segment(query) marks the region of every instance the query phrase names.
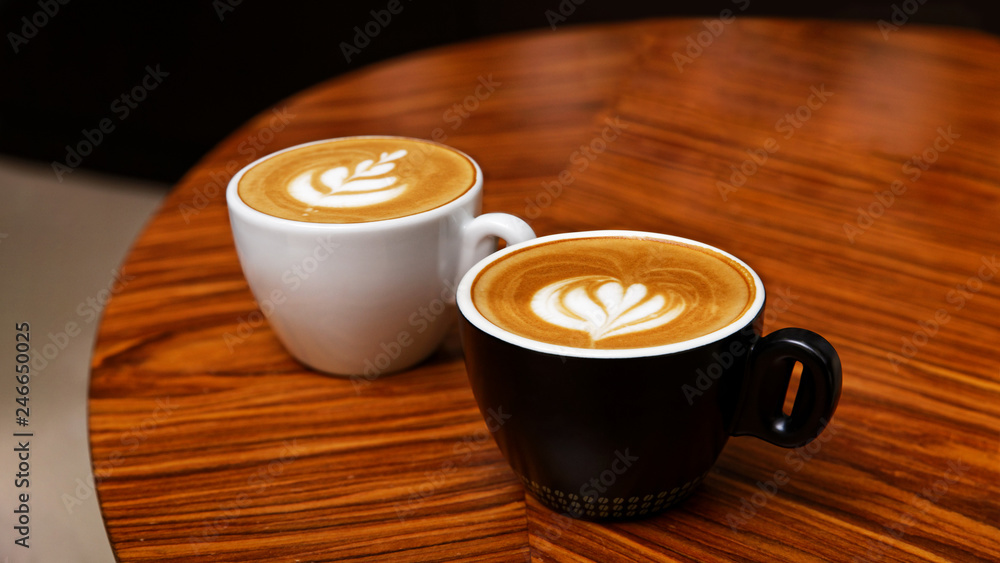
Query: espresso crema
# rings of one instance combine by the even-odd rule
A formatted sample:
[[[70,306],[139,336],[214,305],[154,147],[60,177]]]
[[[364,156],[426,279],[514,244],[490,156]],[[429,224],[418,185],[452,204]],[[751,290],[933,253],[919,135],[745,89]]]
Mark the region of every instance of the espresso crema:
[[[472,303],[485,318],[502,329],[529,339],[568,347],[610,349],[644,348],[687,341],[716,331],[736,321],[754,302],[756,290],[752,276],[745,268],[728,257],[697,246],[648,238],[604,237],[556,240],[520,249],[498,259],[480,272],[472,284]]]
[[[397,137],[354,137],[309,144],[276,154],[252,166],[239,180],[238,194],[242,201],[260,212],[280,218],[313,223],[358,223],[384,220],[413,215],[445,205],[469,191],[478,181],[476,167],[467,156],[446,146],[427,141]]]

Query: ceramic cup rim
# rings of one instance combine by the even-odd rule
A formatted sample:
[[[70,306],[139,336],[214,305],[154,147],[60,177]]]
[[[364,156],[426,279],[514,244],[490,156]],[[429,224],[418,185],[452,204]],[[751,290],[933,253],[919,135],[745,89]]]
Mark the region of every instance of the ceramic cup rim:
[[[565,357],[605,359],[616,359],[649,357],[674,354],[691,350],[723,339],[739,331],[754,320],[762,309],[765,301],[765,292],[763,284],[757,273],[743,261],[727,252],[705,243],[672,235],[640,231],[622,230],[595,230],[579,232],[563,233],[538,237],[522,243],[510,246],[492,254],[480,261],[464,274],[457,287],[456,296],[459,311],[464,319],[483,332],[500,340],[519,347],[541,353]],[[498,326],[484,317],[474,305],[471,293],[473,282],[486,267],[508,255],[521,249],[554,241],[591,238],[618,238],[622,237],[661,240],[699,247],[732,260],[749,273],[755,288],[755,299],[740,316],[725,326],[710,333],[684,341],[648,347],[620,349],[601,349],[579,348],[543,342],[517,335]]]
[[[483,173],[477,161],[466,153],[454,147],[430,140],[413,137],[394,135],[352,135],[316,140],[287,147],[260,157],[241,168],[228,182],[226,192],[227,205],[230,211],[260,227],[283,229],[296,229],[308,231],[318,231],[359,232],[401,228],[449,216],[479,196],[483,187]],[[261,163],[278,155],[313,145],[339,141],[362,139],[398,139],[435,145],[454,152],[466,158],[474,165],[475,179],[471,187],[458,197],[438,207],[400,217],[352,223],[318,223],[301,221],[273,216],[252,207],[242,200],[238,193],[239,182],[246,173]]]

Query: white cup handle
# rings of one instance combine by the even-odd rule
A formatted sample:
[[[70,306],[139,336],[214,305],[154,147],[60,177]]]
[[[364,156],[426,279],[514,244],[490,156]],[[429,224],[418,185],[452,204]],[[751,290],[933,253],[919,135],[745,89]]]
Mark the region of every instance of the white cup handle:
[[[504,239],[508,246],[526,241],[535,238],[535,234],[529,225],[521,219],[515,216],[503,213],[486,213],[475,218],[463,227],[461,249],[458,264],[459,268],[455,280],[459,279],[481,259],[493,252],[496,248],[495,237]]]

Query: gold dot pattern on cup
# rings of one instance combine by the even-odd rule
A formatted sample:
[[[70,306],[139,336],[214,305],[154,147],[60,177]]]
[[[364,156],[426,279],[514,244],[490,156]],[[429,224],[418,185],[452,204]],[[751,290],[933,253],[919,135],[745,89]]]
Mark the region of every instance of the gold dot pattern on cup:
[[[703,479],[703,475],[665,491],[648,492],[627,497],[604,497],[588,496],[556,489],[541,485],[535,481],[522,476],[521,479],[527,489],[537,498],[552,509],[577,517],[597,519],[631,518],[647,516],[663,510],[686,499]]]
[[[296,147],[263,160],[247,170],[239,181],[238,194],[247,205],[268,215],[297,221],[321,223],[358,223],[398,218],[430,210],[455,200],[475,185],[478,179],[474,164],[464,155],[448,147],[427,141],[394,137],[359,137],[339,139]]]
[[[740,317],[753,303],[755,292],[752,276],[747,269],[727,257],[702,247],[641,237],[594,237],[551,241],[517,250],[493,262],[479,274],[474,283],[472,293],[475,306],[490,322],[515,334],[537,341],[578,348],[621,349],[655,346],[689,340],[725,327]]]

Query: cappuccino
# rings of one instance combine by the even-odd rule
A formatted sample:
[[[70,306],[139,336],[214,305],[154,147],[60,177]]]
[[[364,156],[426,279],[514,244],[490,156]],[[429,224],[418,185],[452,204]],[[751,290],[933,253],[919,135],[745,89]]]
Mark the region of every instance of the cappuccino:
[[[598,237],[555,240],[513,251],[485,267],[472,282],[471,295],[474,306],[488,321],[509,332],[536,341],[576,348],[619,349],[644,348],[687,341],[719,330],[739,319],[754,303],[756,291],[752,275],[747,269],[728,257],[705,248],[673,241],[627,236]]]
[[[398,137],[353,137],[307,144],[265,158],[247,170],[239,181],[237,194],[246,204],[260,212],[279,218],[312,223],[359,223],[386,220],[417,214],[445,205],[469,191],[478,181],[478,169],[468,156],[448,147],[428,141]]]

